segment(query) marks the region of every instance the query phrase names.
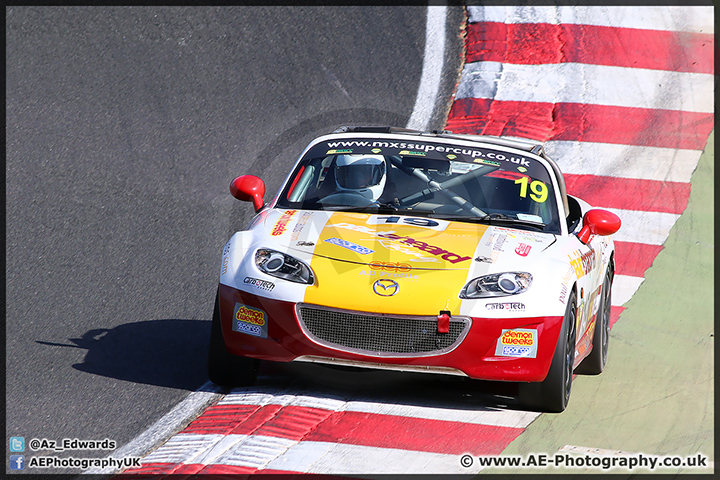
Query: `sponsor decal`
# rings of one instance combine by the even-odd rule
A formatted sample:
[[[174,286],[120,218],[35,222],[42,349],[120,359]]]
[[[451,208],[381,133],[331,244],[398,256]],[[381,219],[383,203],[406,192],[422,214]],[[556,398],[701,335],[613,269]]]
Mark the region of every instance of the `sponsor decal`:
[[[399,284],[393,280],[389,279],[381,279],[373,282],[373,290],[377,295],[386,297],[393,296],[398,293],[399,289]]]
[[[229,263],[230,241],[228,241],[225,245],[223,251],[221,274],[221,275],[225,275],[227,272]]]
[[[474,162],[492,166],[496,166],[499,167],[500,165],[500,163],[499,162],[483,159],[475,159]]]
[[[428,154],[425,152],[417,151],[403,150],[399,152],[399,155],[404,155],[421,156],[425,156]]]
[[[446,157],[450,160],[453,160],[457,158],[457,155],[452,154],[448,154]]]
[[[387,149],[391,152],[398,150],[400,155],[420,155],[424,156],[433,151],[445,154],[453,154],[465,156],[467,160],[478,161],[482,159],[489,161],[509,163],[531,168],[530,159],[510,153],[487,149],[474,149],[458,145],[444,144],[436,144],[420,142],[410,142],[379,140],[371,141],[355,139],[351,140],[341,140],[325,142],[318,144],[317,149],[332,149],[356,147],[362,151],[366,151],[373,148]],[[533,160],[533,166],[539,163]]]
[[[266,313],[262,310],[238,303],[235,303],[234,314],[232,328],[233,331],[263,338],[267,338],[268,334],[267,330]]]
[[[415,280],[419,279],[419,275],[414,275],[410,273],[400,272],[377,271],[375,270],[363,270],[357,275],[362,276],[377,277],[396,278],[401,279]]]
[[[374,253],[374,250],[356,244],[339,238],[334,237],[324,240],[326,242],[348,249],[360,254],[363,255]]]
[[[493,251],[502,252],[504,252],[503,248],[502,248],[504,244],[507,239],[507,235],[503,234],[497,236],[495,243],[492,248]]]
[[[271,291],[274,289],[275,285],[274,283],[267,281],[251,277],[245,277],[243,281],[244,284],[250,285],[264,290]]]
[[[487,263],[493,263],[493,259],[488,257],[480,256],[479,256],[474,259],[476,262]]]
[[[439,257],[453,264],[466,261],[472,258],[468,256],[462,256],[444,249],[416,240],[410,237],[401,236],[394,233],[386,232],[381,232],[376,235],[382,238],[394,240]]]
[[[449,222],[440,220],[440,221],[423,217],[411,217],[389,216],[371,216],[366,220],[366,224],[371,225],[404,225],[428,228],[441,231],[446,229],[449,223]]]
[[[569,290],[567,285],[571,279],[574,270],[571,266],[568,270],[564,277],[563,277],[561,286],[561,290],[559,298],[560,303],[564,304],[567,296],[568,290]]]
[[[297,210],[286,210],[280,217],[277,221],[271,232],[271,235],[276,236],[282,235],[286,231],[288,223],[295,213],[297,213]]]
[[[354,151],[351,149],[331,149],[326,152],[327,155],[334,154],[350,154]]]
[[[303,241],[299,241],[295,244],[298,246],[313,246],[316,244],[313,242]]]
[[[518,311],[525,311],[525,306],[523,303],[515,302],[506,302],[502,303],[489,303],[485,305],[488,310],[504,310],[517,312]]]
[[[412,266],[408,264],[404,263],[396,262],[384,262],[377,261],[369,263],[369,267],[374,270],[380,270],[392,272],[407,272],[412,270]]]
[[[596,266],[596,261],[595,250],[591,248],[588,252],[581,254],[579,250],[572,252],[569,258],[571,266],[575,271],[578,277],[582,277],[592,271]]]
[[[375,154],[380,154],[378,153],[382,152],[382,149],[378,148],[374,148],[370,150],[372,151],[371,152]]]
[[[291,241],[295,241],[299,238],[300,234],[306,225],[309,219],[312,218],[313,214],[312,212],[303,212],[298,219],[296,224],[294,227],[290,237]]]
[[[515,249],[515,253],[519,255],[524,257],[528,255],[531,249],[531,246],[527,244],[523,243],[519,243],[517,247]]]
[[[537,352],[537,329],[525,329],[519,328],[517,329],[503,329],[497,343],[495,355],[500,356],[530,358],[536,358]]]
[[[504,233],[500,234],[493,234],[488,240],[486,246],[490,246],[494,240],[494,244],[492,246],[492,250],[490,255],[491,263],[493,263],[497,261],[501,252],[504,252],[503,246],[508,237],[508,236],[515,237],[511,234],[507,234]]]
[[[521,167],[517,167],[517,170],[522,173],[523,173],[527,172],[527,168],[520,166]]]

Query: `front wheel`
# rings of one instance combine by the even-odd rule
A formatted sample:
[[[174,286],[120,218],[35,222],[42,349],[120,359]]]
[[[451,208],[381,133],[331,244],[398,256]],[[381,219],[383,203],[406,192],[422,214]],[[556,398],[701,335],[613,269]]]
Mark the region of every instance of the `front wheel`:
[[[592,349],[590,353],[577,367],[576,372],[581,374],[596,375],[603,372],[607,359],[609,340],[611,309],[611,299],[612,271],[609,267],[603,282],[600,303],[596,316],[595,327],[592,343]]]
[[[525,406],[534,410],[559,413],[565,409],[569,400],[572,382],[576,334],[576,294],[571,292],[562,325],[549,371],[544,381],[540,382],[519,383],[519,394],[520,402]]]
[[[234,355],[228,352],[225,346],[221,328],[219,304],[219,292],[216,296],[211,328],[208,362],[208,376],[211,381],[218,385],[231,387],[244,386],[250,386],[256,383],[260,360],[244,357]]]

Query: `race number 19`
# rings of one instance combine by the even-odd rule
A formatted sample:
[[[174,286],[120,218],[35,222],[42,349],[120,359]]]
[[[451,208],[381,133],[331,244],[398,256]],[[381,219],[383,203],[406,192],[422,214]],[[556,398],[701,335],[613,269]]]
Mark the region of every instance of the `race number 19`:
[[[520,197],[525,198],[527,197],[528,183],[532,192],[530,195],[531,199],[538,203],[542,203],[546,201],[548,196],[548,189],[545,184],[537,180],[535,180],[529,183],[529,177],[523,177],[513,182],[516,184],[520,184]]]

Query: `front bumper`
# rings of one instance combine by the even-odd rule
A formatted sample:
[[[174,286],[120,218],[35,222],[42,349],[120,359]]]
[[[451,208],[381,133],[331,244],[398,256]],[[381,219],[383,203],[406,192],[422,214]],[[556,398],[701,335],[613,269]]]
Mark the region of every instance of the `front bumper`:
[[[281,362],[306,361],[398,370],[463,375],[476,379],[507,381],[538,382],[544,380],[550,366],[562,323],[563,316],[521,318],[491,318],[473,317],[466,320],[468,327],[457,341],[431,352],[414,354],[406,352],[397,354],[373,353],[356,348],[340,347],[319,339],[309,332],[307,326],[299,320],[297,304],[252,294],[221,284],[219,290],[221,324],[227,350],[236,355]],[[508,338],[508,332],[532,332],[533,358],[510,356],[502,356],[502,338]],[[365,316],[378,315],[366,311]]]

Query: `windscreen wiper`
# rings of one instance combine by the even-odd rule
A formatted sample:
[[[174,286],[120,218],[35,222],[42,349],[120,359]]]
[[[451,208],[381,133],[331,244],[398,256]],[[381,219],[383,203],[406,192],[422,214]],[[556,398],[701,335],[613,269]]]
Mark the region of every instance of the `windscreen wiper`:
[[[481,222],[509,224],[521,225],[531,227],[543,231],[546,226],[546,223],[529,220],[525,220],[511,217],[507,215],[499,213],[491,213],[481,217],[471,216],[445,216],[443,217],[449,220],[462,221],[477,222]]]
[[[363,206],[344,206],[340,205],[336,206],[328,206],[323,208],[323,210],[332,211],[350,212],[371,213],[394,213],[398,212],[413,213],[418,213],[411,208],[406,208],[388,203],[373,203]]]

